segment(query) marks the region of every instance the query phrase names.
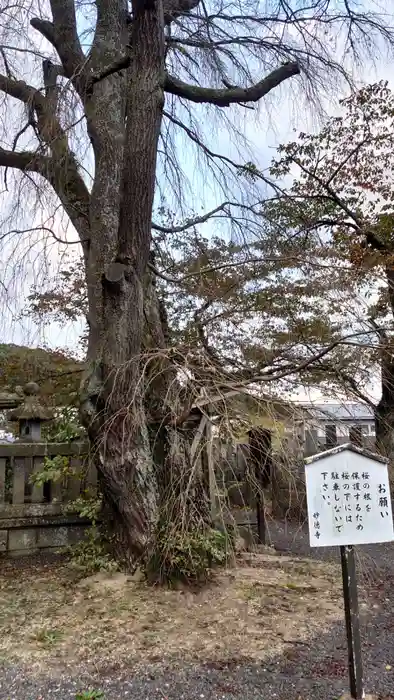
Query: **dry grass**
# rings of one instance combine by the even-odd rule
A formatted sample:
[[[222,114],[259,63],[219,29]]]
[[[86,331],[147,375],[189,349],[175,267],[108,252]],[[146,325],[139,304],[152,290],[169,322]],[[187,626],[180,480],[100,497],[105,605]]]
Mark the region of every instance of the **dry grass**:
[[[282,652],[293,644],[305,643],[343,616],[339,573],[338,568],[328,563],[306,561],[262,553],[242,556],[236,568],[220,574],[213,585],[199,592],[151,589],[120,574],[112,576],[102,575],[76,582],[65,565],[40,566],[29,570],[7,566],[0,577],[0,655],[3,660],[27,663],[37,670],[47,667],[53,673],[73,663],[92,663],[101,668],[111,666],[168,660],[213,661],[241,658],[263,659],[276,652]]]

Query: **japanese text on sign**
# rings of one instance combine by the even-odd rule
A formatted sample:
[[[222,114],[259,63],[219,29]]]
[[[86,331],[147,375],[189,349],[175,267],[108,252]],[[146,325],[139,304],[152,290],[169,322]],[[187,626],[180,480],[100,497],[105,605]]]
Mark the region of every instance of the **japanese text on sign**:
[[[394,539],[393,523],[387,465],[353,451],[345,451],[318,456],[306,465],[306,478],[310,542],[311,546],[325,546],[389,541]]]

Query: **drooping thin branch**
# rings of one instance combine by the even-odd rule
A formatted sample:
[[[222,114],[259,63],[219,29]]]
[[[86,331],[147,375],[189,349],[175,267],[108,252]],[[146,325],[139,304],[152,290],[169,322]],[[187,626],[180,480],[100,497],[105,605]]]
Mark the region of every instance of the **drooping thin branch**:
[[[188,273],[178,278],[171,276],[160,270],[150,263],[149,262],[148,266],[156,276],[171,284],[180,285],[191,279],[215,272],[245,266],[251,264],[282,263],[297,262],[298,258],[295,256],[274,256],[264,258],[254,257],[244,260],[218,264],[219,265],[207,266],[195,272]]]
[[[14,151],[16,148],[17,144],[19,140],[33,124],[31,122],[29,118],[29,121],[18,131],[13,140],[12,149],[10,150]]]
[[[239,172],[238,173],[247,175],[252,173],[255,178],[260,180],[268,185],[276,192],[282,192],[281,187],[271,179],[265,176],[262,172],[257,169],[251,170],[249,164],[237,163],[229,157],[211,150],[211,149],[207,147],[195,132],[174,115],[163,109],[163,115],[167,118],[174,124],[182,129],[192,141],[198,145],[207,157],[208,159],[220,161],[229,167]]]
[[[237,207],[250,210],[255,214],[253,207],[237,202],[226,201],[205,214],[188,220],[183,224],[175,226],[162,226],[152,221],[152,229],[164,233],[177,233],[182,232],[188,229],[204,223],[221,211],[225,211],[227,207]]]
[[[247,88],[213,89],[188,84],[174,77],[167,74],[164,86],[165,91],[193,102],[200,103],[209,103],[221,107],[226,107],[232,104],[241,104],[245,102],[256,102],[287,79],[300,74],[300,69],[297,63],[293,62],[289,62],[272,71],[270,74],[254,85]]]
[[[53,229],[47,226],[43,225],[42,226],[38,226],[27,229],[12,229],[8,231],[4,236],[21,235],[32,232],[39,231],[49,233],[54,240],[62,245],[77,245],[81,243],[81,240],[79,239],[69,241],[61,238],[55,233]]]
[[[223,366],[223,360],[219,356],[214,347],[209,343],[202,320],[203,314],[211,307],[215,299],[209,298],[201,307],[195,310],[194,315],[194,321],[197,331],[199,340],[201,344],[214,366],[219,367],[221,371],[224,371]]]
[[[6,73],[8,78],[13,79],[13,75],[11,70],[9,64],[5,51],[5,48],[3,44],[0,48],[0,52],[2,57]]]

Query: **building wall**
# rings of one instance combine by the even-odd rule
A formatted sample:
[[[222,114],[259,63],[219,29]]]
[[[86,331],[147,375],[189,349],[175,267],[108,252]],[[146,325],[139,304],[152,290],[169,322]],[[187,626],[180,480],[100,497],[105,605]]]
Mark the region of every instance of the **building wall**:
[[[327,420],[323,423],[319,423],[317,426],[317,435],[319,439],[325,439],[326,433],[325,431],[326,425],[336,425],[338,439],[343,438],[349,438],[349,429],[353,426],[361,426],[362,432],[365,437],[375,437],[375,423],[373,420],[369,421],[360,421],[336,422]]]

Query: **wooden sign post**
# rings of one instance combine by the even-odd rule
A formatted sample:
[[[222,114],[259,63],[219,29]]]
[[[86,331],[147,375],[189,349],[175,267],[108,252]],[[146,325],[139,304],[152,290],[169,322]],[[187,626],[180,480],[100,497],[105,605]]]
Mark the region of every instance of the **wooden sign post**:
[[[348,443],[307,458],[305,464],[310,546],[313,547],[340,546],[348,653],[350,688],[351,697],[360,700],[364,697],[356,571],[354,545],[394,541],[393,521],[387,464],[388,460],[352,444]]]
[[[357,584],[355,560],[355,555],[353,546],[340,546],[343,584],[345,615],[346,629],[348,645],[348,661],[351,697],[358,700],[364,698],[363,674],[361,648]]]

